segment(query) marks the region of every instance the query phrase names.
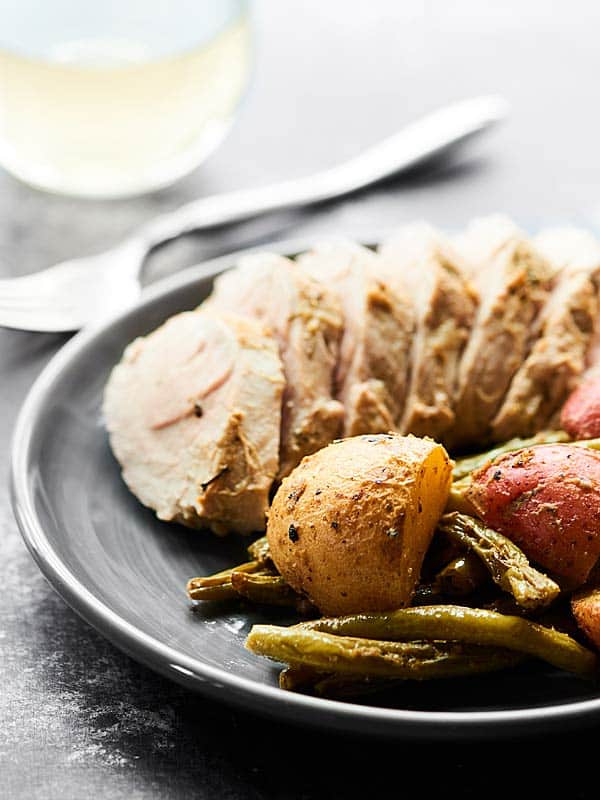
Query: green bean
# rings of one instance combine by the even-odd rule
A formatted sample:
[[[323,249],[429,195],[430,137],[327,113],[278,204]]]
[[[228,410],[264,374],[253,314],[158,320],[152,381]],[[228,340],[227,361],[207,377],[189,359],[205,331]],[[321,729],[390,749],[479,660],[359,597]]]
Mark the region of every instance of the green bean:
[[[299,666],[289,666],[280,672],[279,679],[279,687],[286,690],[332,699],[344,700],[372,694],[377,692],[388,691],[398,686],[405,679],[394,677],[375,677],[368,675],[363,676],[350,674],[320,672],[309,667]],[[488,669],[484,670],[481,664],[477,664],[473,671],[479,673],[497,671],[518,665],[525,659],[522,655],[513,652],[497,650],[493,655],[488,664]],[[466,663],[464,676],[474,673],[468,671],[470,667]],[[466,661],[470,656],[465,656]]]
[[[576,440],[569,443],[573,445],[596,450],[600,449],[600,438],[593,438],[589,439]]]
[[[566,634],[519,617],[500,614],[493,611],[453,605],[440,605],[409,608],[387,613],[367,613],[335,618],[324,618],[300,624],[296,628],[347,637],[364,637],[374,640],[440,640],[499,647],[541,659],[560,669],[582,676],[590,677],[596,673],[598,666],[598,657]]]
[[[518,616],[531,618],[535,617],[537,621],[541,621],[536,612],[528,610],[519,605],[511,595],[503,594],[479,605],[486,610],[493,611],[501,614]]]
[[[455,481],[464,478],[472,472],[505,453],[517,451],[523,448],[541,444],[569,442],[570,438],[566,431],[558,430],[556,431],[542,431],[530,438],[514,438],[498,445],[487,451],[458,459],[454,462],[453,477]]]
[[[254,625],[246,641],[246,647],[257,654],[295,666],[311,667],[315,670],[330,673],[387,678],[420,680],[455,677],[496,670],[515,663],[515,654],[502,649],[452,642],[400,642],[342,636],[304,627],[300,624],[289,628],[267,625]]]
[[[489,572],[494,582],[515,598],[519,605],[531,610],[545,607],[558,597],[561,589],[556,582],[530,565],[526,556],[516,545],[503,535],[489,528],[473,517],[456,512],[444,514],[438,525],[438,529],[477,554]]]
[[[247,551],[251,558],[263,564],[271,564],[272,562],[269,544],[266,536],[264,536],[251,543],[247,549]]]
[[[288,667],[282,670],[279,675],[279,684],[280,688],[290,691],[301,692],[312,689],[315,683],[329,674],[317,671],[309,667],[299,666],[293,667]]]
[[[247,573],[236,569],[231,573],[231,581],[234,591],[239,595],[257,603],[295,607],[302,598],[288,585],[280,575],[258,574]]]
[[[290,691],[337,699],[343,699],[360,696],[383,690],[397,685],[400,679],[364,677],[354,675],[340,674],[321,672],[305,666],[290,666],[281,671],[279,677],[279,684],[280,688]]]
[[[234,570],[243,573],[254,573],[264,568],[259,561],[254,560],[222,571],[209,576],[201,577],[195,577],[189,580],[187,584],[187,594],[191,600],[196,600],[217,601],[230,599],[238,596],[232,584],[231,577]]]
[[[195,601],[223,601],[244,598],[256,603],[292,607],[305,616],[313,614],[314,608],[309,601],[294,591],[281,576],[274,572],[270,562],[257,559],[228,569],[210,576],[192,578],[187,585],[188,596]]]
[[[471,485],[471,478],[468,476],[452,483],[445,508],[446,513],[455,512],[470,515],[477,513],[475,508],[467,496],[467,490]]]
[[[433,604],[438,605],[446,600],[440,593],[439,587],[438,587],[432,583],[422,583],[424,582],[418,584],[415,590],[410,604],[414,606],[431,605]]]
[[[218,602],[230,600],[239,597],[229,580],[221,584],[205,587],[196,585],[192,587],[188,586],[187,592],[190,599],[194,601],[201,601]]]
[[[440,570],[436,575],[432,586],[442,595],[455,596],[467,596],[483,585],[488,577],[487,571],[478,556],[470,551],[453,559]]]

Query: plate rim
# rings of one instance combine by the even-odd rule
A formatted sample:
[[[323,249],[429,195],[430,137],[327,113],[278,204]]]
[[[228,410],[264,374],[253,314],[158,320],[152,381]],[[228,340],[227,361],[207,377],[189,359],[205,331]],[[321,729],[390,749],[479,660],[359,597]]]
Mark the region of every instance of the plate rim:
[[[233,265],[245,254],[268,251],[292,256],[314,245],[314,241],[292,239],[259,245],[232,252],[187,268],[158,281],[143,291],[138,302],[77,334],[57,351],[30,387],[16,420],[10,450],[10,493],[13,512],[26,547],[46,579],[69,606],[105,638],[135,660],[176,682],[227,704],[273,717],[285,717],[288,721],[354,733],[427,739],[445,737],[450,729],[454,737],[491,736],[520,733],[538,733],[549,724],[590,722],[600,710],[600,697],[532,708],[478,711],[426,711],[380,707],[313,697],[290,692],[237,675],[185,655],[143,631],[114,611],[92,593],[69,569],[54,550],[35,511],[32,488],[28,479],[32,438],[37,423],[43,415],[45,395],[74,359],[116,324],[131,316],[137,316],[161,297],[204,279],[212,278]],[[360,240],[365,245],[377,241],[377,237]]]

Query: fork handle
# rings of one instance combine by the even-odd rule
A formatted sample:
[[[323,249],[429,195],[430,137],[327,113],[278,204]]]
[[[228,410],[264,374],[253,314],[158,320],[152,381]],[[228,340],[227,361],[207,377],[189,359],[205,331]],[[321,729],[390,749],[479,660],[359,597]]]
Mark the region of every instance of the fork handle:
[[[497,96],[481,96],[452,104],[425,116],[343,164],[313,175],[273,185],[212,196],[193,201],[154,219],[140,228],[134,238],[149,250],[158,245],[185,233],[239,221],[270,212],[315,204],[347,195],[420,164],[450,150],[503,119],[507,112],[507,102]]]

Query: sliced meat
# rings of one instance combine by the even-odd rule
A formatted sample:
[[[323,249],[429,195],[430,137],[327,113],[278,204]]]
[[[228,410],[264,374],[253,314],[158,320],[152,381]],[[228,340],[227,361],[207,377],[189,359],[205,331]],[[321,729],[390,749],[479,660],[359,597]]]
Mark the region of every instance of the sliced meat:
[[[216,280],[212,295],[205,303],[206,308],[235,312],[262,320],[269,326],[279,344],[286,382],[283,402],[279,478],[288,474],[304,456],[314,452],[338,437],[342,431],[344,411],[342,404],[333,398],[334,369],[337,363],[343,324],[341,309],[333,293],[312,278],[292,260],[275,254],[261,253],[244,258],[236,268],[225,273]]]
[[[231,531],[246,533],[264,529],[270,490],[278,469],[281,404],[284,381],[277,345],[266,329],[256,321],[228,315],[221,318],[201,311],[179,313],[149,335],[135,340],[127,348],[120,363],[113,369],[105,391],[103,409],[113,451],[122,468],[123,477],[130,490],[161,519],[180,522],[191,527],[207,527],[219,535]]]
[[[464,271],[461,258],[448,241],[432,227],[423,222],[403,227],[380,246],[379,253],[388,275],[394,279],[402,292],[410,297],[415,313],[415,330],[412,344],[410,381],[400,431],[444,441],[448,431],[453,428],[455,419],[453,404],[456,387],[458,363],[471,329],[476,307],[476,296]]]
[[[344,314],[344,328],[336,374],[336,394],[343,404],[345,411],[344,435],[349,436],[398,430],[408,385],[410,350],[414,323],[412,307],[408,299],[394,290],[379,268],[380,260],[371,250],[349,241],[328,242],[299,257],[298,262],[312,277],[334,290],[338,297]]]
[[[482,445],[491,438],[491,424],[502,404],[513,377],[524,361],[539,330],[536,325],[539,314],[549,296],[553,281],[553,268],[510,219],[494,216],[474,221],[455,242],[470,265],[470,272],[479,295],[479,303],[471,334],[458,369],[458,385],[455,407],[456,421],[449,444],[458,449]]]
[[[553,266],[557,274],[556,285],[540,317],[540,334],[527,357],[515,374],[503,403],[492,424],[492,437],[499,442],[517,436],[529,436],[546,427],[576,385],[586,366],[586,359],[599,311],[598,282],[600,275],[600,242],[587,231],[575,229],[555,229],[543,233],[534,239],[534,244]]]
[[[554,257],[565,259],[565,248],[567,243],[571,243],[571,247],[575,248],[575,236],[578,241],[578,248],[577,265],[581,266],[584,271],[588,269],[591,279],[600,294],[600,276],[594,267],[595,261],[598,256],[598,249],[600,242],[589,232],[576,229],[569,229],[569,236],[562,238],[558,241],[558,230],[555,237],[553,230],[539,235],[542,242],[542,247],[551,245],[556,248]],[[588,379],[600,377],[600,312],[594,319],[593,331],[590,336],[585,357],[584,371],[578,383]],[[559,412],[553,416],[553,422],[558,423]],[[599,313],[600,311],[600,295],[598,299]]]

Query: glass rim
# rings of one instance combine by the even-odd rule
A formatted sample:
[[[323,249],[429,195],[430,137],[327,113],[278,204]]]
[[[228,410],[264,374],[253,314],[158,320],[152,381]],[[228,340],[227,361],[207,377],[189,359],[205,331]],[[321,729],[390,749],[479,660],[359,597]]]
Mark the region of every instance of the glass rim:
[[[78,61],[62,61],[47,55],[36,55],[22,52],[15,48],[5,44],[0,39],[0,55],[5,55],[32,64],[67,70],[88,70],[92,72],[112,70],[118,71],[143,67],[153,64],[159,64],[172,60],[183,58],[197,50],[201,46],[208,47],[212,44],[230,28],[241,22],[245,22],[247,27],[251,26],[250,0],[236,0],[239,4],[239,9],[214,30],[206,39],[153,56],[145,56],[138,60],[114,64],[97,64]],[[124,41],[117,38],[105,37],[113,42]],[[104,37],[98,37],[97,41],[102,41]],[[74,41],[87,41],[82,38]]]

